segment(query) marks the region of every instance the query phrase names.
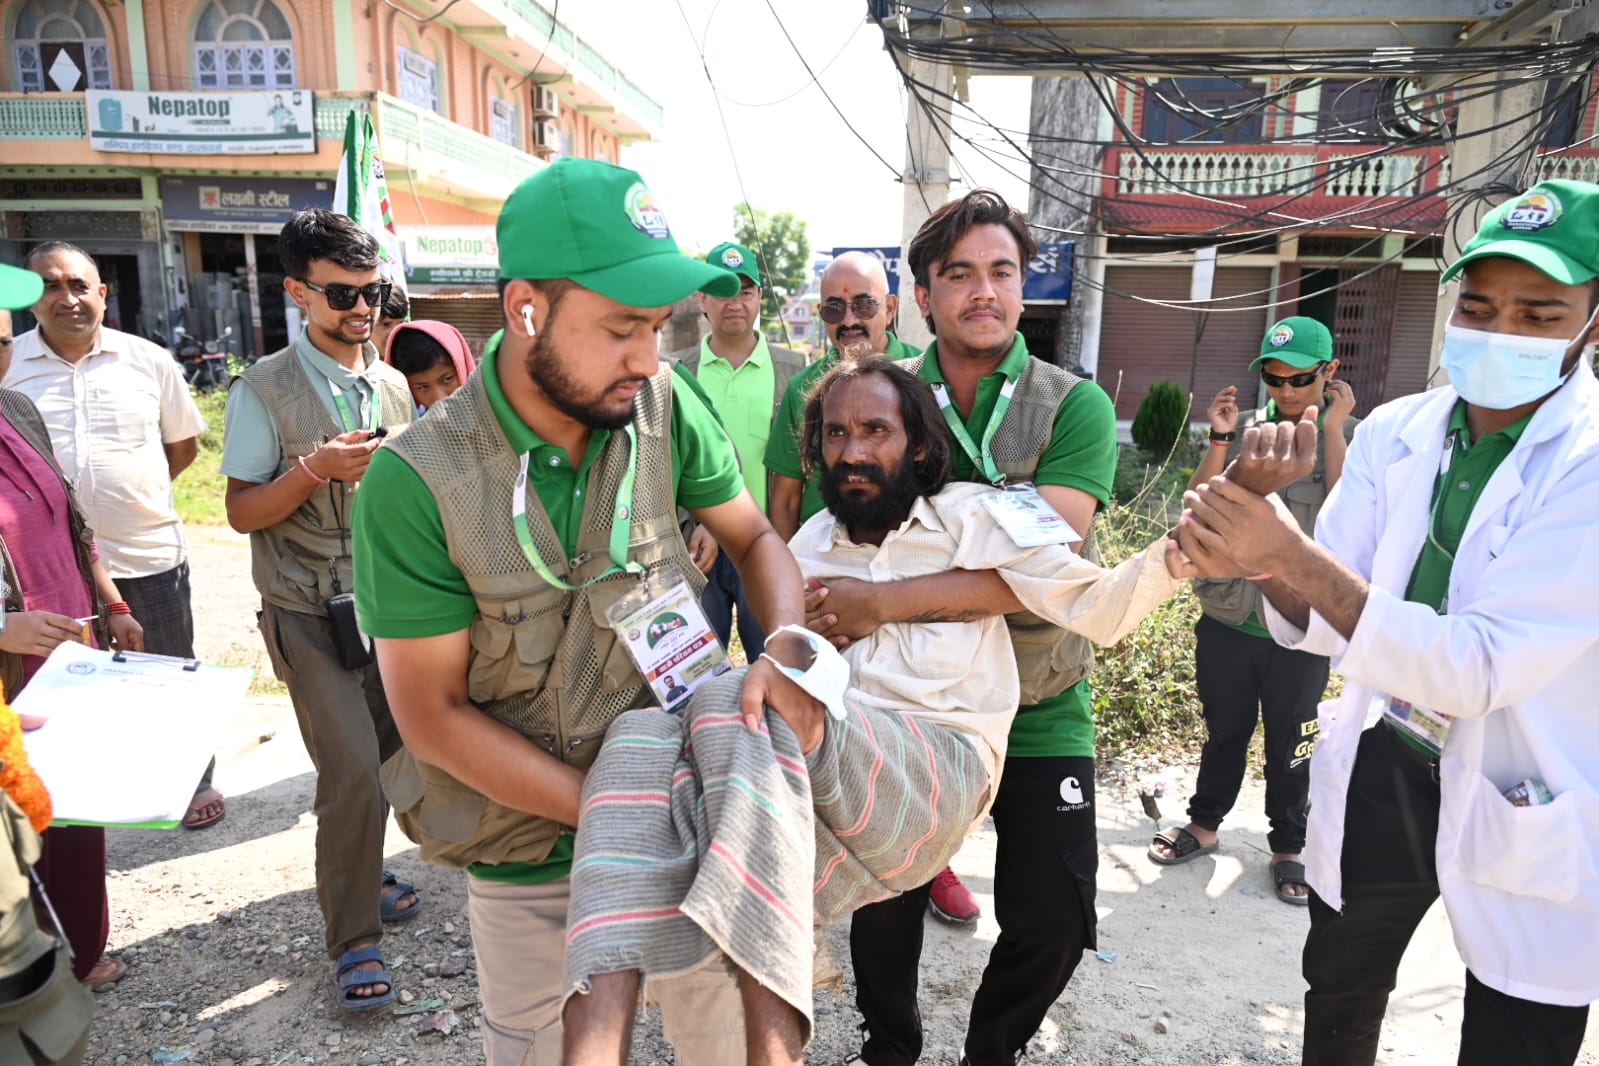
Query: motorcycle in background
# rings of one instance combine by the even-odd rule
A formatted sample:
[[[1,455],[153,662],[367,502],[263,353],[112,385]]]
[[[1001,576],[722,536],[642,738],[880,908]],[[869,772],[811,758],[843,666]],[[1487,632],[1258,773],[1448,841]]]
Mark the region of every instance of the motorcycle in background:
[[[232,327],[227,327],[218,338],[203,342],[179,325],[174,327],[171,349],[182,370],[186,382],[202,393],[226,386],[229,374],[229,355],[225,344],[233,335]]]

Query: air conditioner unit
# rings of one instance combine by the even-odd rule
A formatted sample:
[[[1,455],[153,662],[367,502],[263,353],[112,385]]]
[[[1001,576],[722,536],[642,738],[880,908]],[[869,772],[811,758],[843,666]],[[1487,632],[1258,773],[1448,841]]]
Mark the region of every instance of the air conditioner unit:
[[[533,110],[536,117],[543,118],[558,118],[560,113],[560,103],[559,98],[553,90],[543,86],[535,85],[533,91]]]
[[[559,146],[559,128],[553,119],[546,117],[542,117],[535,120],[533,124],[533,145],[535,153],[542,158],[548,159],[557,154]]]

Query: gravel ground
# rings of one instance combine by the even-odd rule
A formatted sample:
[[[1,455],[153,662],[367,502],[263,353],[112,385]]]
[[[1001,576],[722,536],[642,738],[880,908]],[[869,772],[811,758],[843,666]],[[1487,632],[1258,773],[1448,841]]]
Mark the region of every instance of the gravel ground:
[[[482,1062],[477,988],[460,872],[427,867],[392,824],[387,839],[388,866],[420,887],[427,909],[411,922],[392,927],[383,944],[403,998],[411,1008],[442,1000],[432,1011],[348,1017],[333,1001],[332,969],[323,952],[312,870],[312,774],[286,697],[261,684],[245,706],[234,710],[217,780],[228,796],[228,818],[203,832],[113,831],[109,837],[112,950],[128,963],[128,977],[102,995],[88,1062],[101,1065],[188,1062],[222,1066],[280,1066],[303,1063],[465,1066]],[[1101,956],[1087,955],[1033,1044],[1031,1060],[1056,1064],[1297,1064],[1302,1018],[1298,956],[1307,918],[1271,897],[1260,784],[1249,781],[1219,852],[1179,868],[1157,868],[1143,857],[1153,825],[1140,809],[1136,784],[1159,776],[1168,782],[1167,815],[1181,814],[1193,767],[1151,761],[1107,767],[1099,780],[1100,871],[1098,880]],[[985,906],[984,918],[968,929],[928,921],[922,976],[927,1063],[956,1064],[969,1003],[997,931],[991,916],[992,829],[969,839],[954,865]],[[1379,1063],[1431,1064],[1454,1060],[1463,975],[1440,909],[1434,908],[1406,959]],[[262,666],[246,542],[224,529],[191,531],[200,650],[209,658]],[[808,1061],[830,1065],[858,1048],[857,1016],[848,979],[847,924],[826,933],[847,978],[842,990],[818,993],[817,1034]],[[635,1030],[634,1062],[671,1063],[656,1017],[646,1015]],[[1599,1066],[1599,1036],[1591,1035],[1579,1063]],[[454,1020],[449,1033],[421,1028]]]

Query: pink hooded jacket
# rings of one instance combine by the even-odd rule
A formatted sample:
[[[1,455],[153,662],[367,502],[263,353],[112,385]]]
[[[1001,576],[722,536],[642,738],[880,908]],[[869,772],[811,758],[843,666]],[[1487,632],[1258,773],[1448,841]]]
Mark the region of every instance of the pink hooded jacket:
[[[392,348],[396,337],[404,330],[420,330],[439,343],[449,355],[459,380],[463,386],[476,367],[476,362],[463,335],[452,325],[438,320],[418,320],[400,323],[389,334],[383,355],[384,361],[392,364]]]

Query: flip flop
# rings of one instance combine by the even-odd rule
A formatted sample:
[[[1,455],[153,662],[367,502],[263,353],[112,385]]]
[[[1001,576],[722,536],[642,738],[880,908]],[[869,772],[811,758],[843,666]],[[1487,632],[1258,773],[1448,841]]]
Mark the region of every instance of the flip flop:
[[[226,813],[224,797],[217,789],[209,787],[195,794],[181,823],[184,828],[193,830],[207,827],[215,824],[223,819]],[[209,807],[216,807],[215,812],[208,814],[203,812]],[[206,799],[207,796],[215,798]]]
[[[368,962],[384,963],[382,952],[377,946],[347,950],[337,960],[337,982],[340,1006],[351,1012],[369,1011],[385,1006],[395,1001],[397,995],[394,981],[385,965],[376,970],[361,969],[360,964]],[[384,994],[372,996],[356,996],[352,994],[355,989],[381,984],[389,986]]]
[[[1185,863],[1195,858],[1218,851],[1218,841],[1207,845],[1201,844],[1198,839],[1182,827],[1171,827],[1155,835],[1147,852],[1150,860],[1161,865],[1176,865]],[[1169,857],[1161,854],[1155,847],[1160,844],[1167,846],[1174,853]]]
[[[1296,895],[1285,893],[1285,885],[1292,884],[1308,885],[1306,878],[1306,869],[1303,863],[1291,860],[1282,860],[1271,864],[1271,871],[1276,887],[1276,895],[1281,901],[1294,906],[1308,906],[1310,894]]]
[[[416,894],[415,885],[399,881],[392,872],[384,869],[380,902],[380,919],[385,922],[396,922],[405,921],[415,917],[422,910],[425,901],[418,893],[411,906],[404,908],[398,906],[401,900],[408,894]]]

